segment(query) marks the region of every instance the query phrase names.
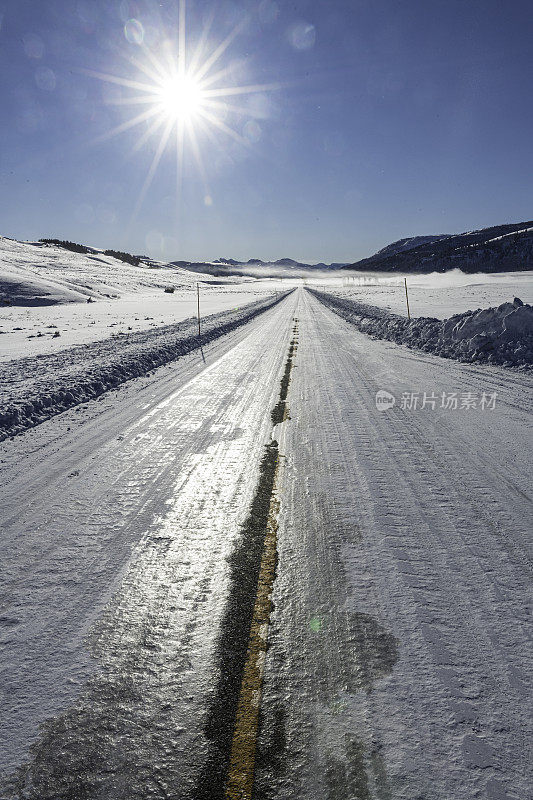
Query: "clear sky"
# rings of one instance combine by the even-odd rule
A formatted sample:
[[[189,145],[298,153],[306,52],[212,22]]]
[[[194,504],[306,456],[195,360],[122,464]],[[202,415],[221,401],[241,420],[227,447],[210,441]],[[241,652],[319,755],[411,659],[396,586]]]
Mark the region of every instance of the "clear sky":
[[[533,8],[530,1],[476,0],[187,0],[184,28],[177,0],[0,0],[0,234],[22,239],[61,238],[168,259],[258,258],[273,259],[287,256],[306,261],[354,261],[403,236],[454,232],[532,218],[532,76]],[[177,55],[181,30],[186,56],[179,68],[180,104],[169,101],[169,87],[177,87],[172,60]],[[181,178],[177,181],[177,130],[184,130]],[[149,172],[167,129],[169,138],[156,169]],[[102,80],[94,72],[137,83],[143,87]],[[203,31],[204,40],[195,65],[190,63]],[[190,79],[191,67],[205,71],[201,81]],[[125,124],[148,111],[146,119],[128,129]],[[222,44],[215,62],[209,57]],[[125,130],[106,136],[121,124]]]

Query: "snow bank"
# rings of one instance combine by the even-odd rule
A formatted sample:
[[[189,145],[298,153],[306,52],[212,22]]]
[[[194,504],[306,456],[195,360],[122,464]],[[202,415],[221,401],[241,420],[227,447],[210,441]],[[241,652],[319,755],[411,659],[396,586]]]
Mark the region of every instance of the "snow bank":
[[[118,335],[109,339],[66,349],[56,353],[10,361],[0,367],[0,441],[35,425],[71,407],[94,398],[132,378],[138,377],[195,349],[246,323],[274,306],[287,296],[287,292],[277,297],[258,301],[240,308],[211,315],[202,319],[202,336],[197,336],[197,318],[190,318],[178,323],[144,331]]]
[[[533,363],[533,306],[525,304],[518,298],[494,308],[480,309],[459,314],[443,320],[427,317],[422,317],[409,320],[380,308],[349,300],[327,293],[308,290],[330,309],[365,333],[449,358],[474,362],[484,362],[506,366],[532,367]]]

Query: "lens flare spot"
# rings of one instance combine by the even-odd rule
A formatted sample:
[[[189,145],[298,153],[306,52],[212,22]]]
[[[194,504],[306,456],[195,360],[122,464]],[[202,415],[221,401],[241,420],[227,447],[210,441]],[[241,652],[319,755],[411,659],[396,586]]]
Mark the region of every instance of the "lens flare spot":
[[[133,44],[140,45],[143,43],[144,37],[144,29],[142,24],[139,20],[132,18],[127,21],[124,26],[124,34],[127,41]]]
[[[244,126],[244,134],[249,141],[253,143],[257,143],[261,137],[261,128],[258,123],[254,120],[249,120]]]
[[[288,30],[289,41],[296,50],[306,50],[310,49],[314,46],[316,38],[316,32],[315,27],[311,24],[302,22],[294,25]]]
[[[147,234],[145,238],[146,245],[149,251],[161,251],[163,246],[163,235],[159,231],[155,230],[150,230]]]
[[[50,69],[46,67],[38,67],[35,73],[35,80],[36,84],[41,90],[52,91],[56,88],[56,77],[54,72]]]
[[[34,34],[30,34],[23,36],[22,41],[25,53],[28,58],[36,59],[40,59],[43,57],[45,49],[44,44],[40,37]]]
[[[309,625],[310,629],[314,632],[316,633],[320,632],[323,626],[323,622],[320,617],[317,616],[313,616],[310,620]]]

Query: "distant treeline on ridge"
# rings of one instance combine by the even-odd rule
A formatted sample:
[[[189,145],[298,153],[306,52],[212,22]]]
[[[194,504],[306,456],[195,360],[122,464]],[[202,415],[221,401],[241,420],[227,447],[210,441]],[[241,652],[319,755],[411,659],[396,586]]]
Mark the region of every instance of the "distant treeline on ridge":
[[[56,245],[73,252],[85,254],[95,254],[101,252],[93,248],[66,240],[62,240],[47,238],[43,238],[38,241],[44,244]],[[138,266],[142,258],[125,252],[108,249],[103,251],[104,256],[105,255],[111,256],[117,259],[135,266]]]

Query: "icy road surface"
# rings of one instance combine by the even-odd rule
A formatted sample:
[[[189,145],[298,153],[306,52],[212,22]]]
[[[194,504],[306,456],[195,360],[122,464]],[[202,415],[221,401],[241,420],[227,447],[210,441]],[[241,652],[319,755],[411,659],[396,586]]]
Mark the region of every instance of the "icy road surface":
[[[287,426],[286,455],[271,644],[267,658],[257,798],[283,800],[474,800],[523,800],[531,791],[531,685],[533,658],[528,631],[531,596],[531,441],[532,379],[509,371],[461,365],[364,336],[305,293],[298,309],[299,341],[289,398],[291,421]],[[478,408],[441,410],[440,393],[477,393]],[[439,396],[434,409],[401,410],[401,395],[422,392]],[[397,396],[396,407],[377,412],[374,395],[382,388]],[[495,410],[481,410],[478,401],[483,392],[497,392]]]
[[[202,355],[196,352],[87,406],[69,411],[1,445],[1,558],[0,766],[9,776],[20,766],[19,783],[0,792],[8,800],[192,798],[206,757],[205,716],[216,682],[214,648],[228,593],[228,556],[234,551],[255,490],[294,322],[299,319],[299,339],[288,396],[290,418],[276,432],[284,459],[280,486],[279,557],[262,707],[255,798],[283,800],[522,800],[528,796],[528,751],[532,730],[528,716],[532,655],[526,632],[531,573],[531,513],[528,427],[531,412],[532,378],[502,369],[467,366],[367,338],[300,289],[269,312],[208,346]],[[440,393],[497,394],[495,409],[440,409]],[[435,408],[402,409],[403,393],[436,393]],[[395,407],[378,412],[374,396],[380,388],[396,395]]]
[[[231,554],[254,492],[264,448],[273,430],[269,412],[278,399],[280,374],[286,357],[296,299],[295,293],[270,312],[205,349],[206,368],[198,354],[177,361],[153,378],[103,401],[100,414],[80,425],[84,413],[71,411],[2,446],[2,600],[0,681],[3,689],[0,719],[2,767],[8,771],[29,759],[30,773],[24,781],[24,797],[180,798],[192,797],[193,780],[205,754],[202,726],[206,703],[214,685],[213,650],[228,583],[227,556]],[[28,757],[28,746],[37,738],[37,723],[55,717],[38,739],[35,752]]]

